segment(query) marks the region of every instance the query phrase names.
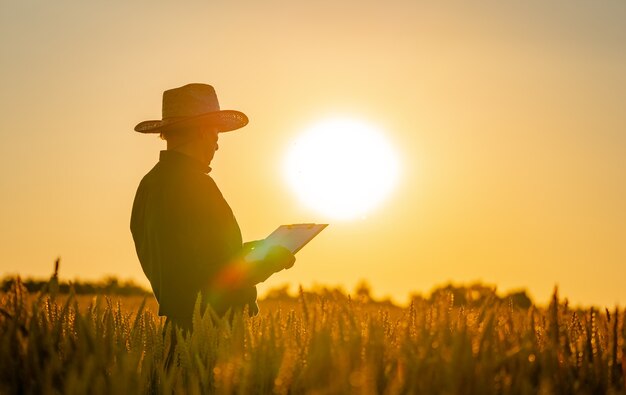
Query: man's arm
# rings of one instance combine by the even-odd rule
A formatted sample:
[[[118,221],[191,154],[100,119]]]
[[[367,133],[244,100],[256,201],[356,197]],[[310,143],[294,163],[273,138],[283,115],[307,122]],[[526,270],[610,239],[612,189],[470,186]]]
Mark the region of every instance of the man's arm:
[[[291,268],[295,262],[295,256],[287,248],[280,246],[276,246],[272,247],[264,259],[256,261],[248,261],[244,258],[250,250],[251,245],[244,245],[242,252],[231,262],[222,269],[214,278],[210,285],[213,289],[234,290],[241,288],[254,286],[266,280],[273,274],[283,270]]]

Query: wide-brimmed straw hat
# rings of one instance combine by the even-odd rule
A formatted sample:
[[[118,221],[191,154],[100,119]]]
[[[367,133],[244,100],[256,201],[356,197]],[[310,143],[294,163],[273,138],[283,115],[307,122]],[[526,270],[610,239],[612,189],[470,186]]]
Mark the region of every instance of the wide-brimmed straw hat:
[[[141,133],[160,133],[169,129],[190,123],[207,124],[216,127],[219,132],[225,132],[235,130],[244,126],[249,122],[247,116],[241,112],[233,110],[221,110],[214,88],[210,85],[197,83],[193,83],[181,87],[163,91],[162,114],[162,120],[147,120],[136,125],[134,130]]]

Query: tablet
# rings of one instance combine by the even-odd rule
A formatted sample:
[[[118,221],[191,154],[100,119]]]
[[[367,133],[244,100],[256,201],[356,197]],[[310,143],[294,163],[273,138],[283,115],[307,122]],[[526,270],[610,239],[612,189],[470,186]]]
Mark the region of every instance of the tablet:
[[[308,224],[303,224],[281,225],[249,253],[244,257],[248,261],[253,261],[262,260],[268,252],[274,246],[279,245],[288,249],[294,254],[297,252],[325,228],[329,224],[316,224],[310,223]]]

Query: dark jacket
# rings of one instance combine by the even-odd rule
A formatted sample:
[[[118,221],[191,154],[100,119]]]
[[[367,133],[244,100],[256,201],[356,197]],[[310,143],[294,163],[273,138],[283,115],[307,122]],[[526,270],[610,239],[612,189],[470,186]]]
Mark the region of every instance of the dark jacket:
[[[179,325],[189,328],[194,306],[198,292],[202,292],[204,305],[208,303],[218,314],[222,315],[230,308],[237,309],[249,304],[251,314],[259,312],[256,303],[256,288],[252,286],[226,291],[212,285],[219,274],[236,259],[242,248],[242,238],[239,226],[231,210],[214,181],[207,173],[210,169],[195,159],[174,151],[161,151],[160,160],[149,173],[144,176],[138,188],[132,209],[131,229],[138,257],[159,304],[159,314],[164,315]]]

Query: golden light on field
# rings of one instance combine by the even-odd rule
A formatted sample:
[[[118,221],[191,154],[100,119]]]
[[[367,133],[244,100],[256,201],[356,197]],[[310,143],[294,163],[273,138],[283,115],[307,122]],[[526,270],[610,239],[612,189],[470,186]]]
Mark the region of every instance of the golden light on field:
[[[364,216],[383,202],[392,191],[398,179],[399,163],[397,155],[381,131],[371,124],[364,121],[347,118],[332,118],[317,122],[306,129],[293,144],[287,154],[284,165],[285,176],[290,186],[303,204],[321,214],[330,218],[346,220]]]

